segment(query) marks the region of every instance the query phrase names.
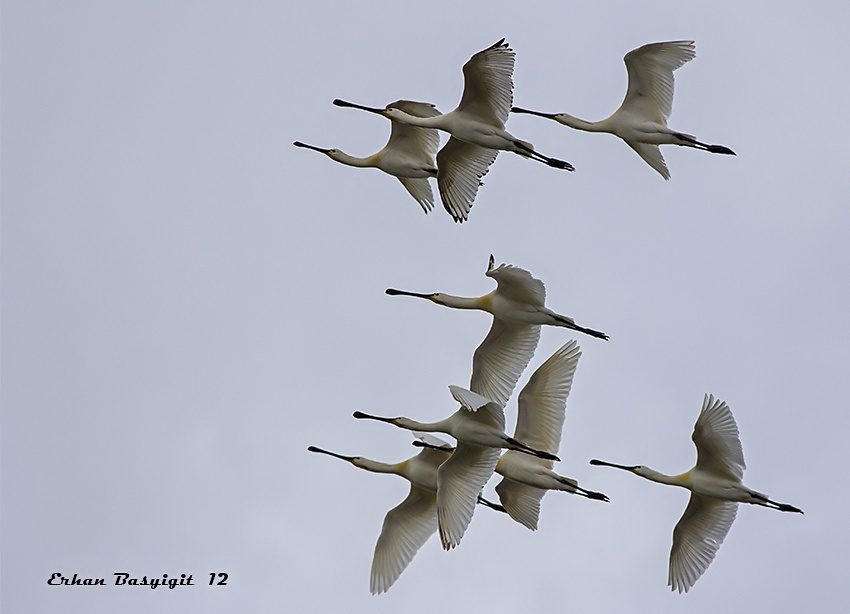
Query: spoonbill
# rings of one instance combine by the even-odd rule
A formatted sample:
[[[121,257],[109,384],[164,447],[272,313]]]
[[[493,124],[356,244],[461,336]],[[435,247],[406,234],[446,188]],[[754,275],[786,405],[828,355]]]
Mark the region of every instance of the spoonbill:
[[[545,307],[545,287],[542,281],[535,278],[526,270],[507,264],[494,268],[494,258],[491,253],[486,275],[496,280],[497,288],[489,294],[475,298],[458,297],[442,293],[417,293],[388,288],[385,293],[392,296],[410,296],[427,299],[437,304],[458,309],[475,309],[485,311],[493,315],[493,322],[486,338],[476,350],[473,359],[473,372],[470,389],[505,406],[517,381],[533,355],[539,340],[539,326],[544,324],[563,327],[607,340],[609,336],[604,333],[577,325],[573,319],[556,313]]]
[[[410,492],[402,502],[386,514],[381,532],[375,548],[371,570],[370,589],[372,594],[383,593],[389,589],[408,565],[420,548],[438,528],[436,495],[438,467],[449,458],[453,450],[449,444],[435,437],[420,432],[419,440],[426,444],[419,454],[402,462],[393,464],[384,463],[357,456],[346,456],[312,446],[308,447],[309,451],[329,455],[349,462],[355,466],[376,473],[388,473],[401,476],[410,482]]]
[[[671,41],[647,44],[626,54],[624,58],[628,74],[628,86],[624,100],[619,108],[608,118],[597,122],[589,122],[564,113],[546,113],[515,107],[510,110],[515,113],[526,113],[548,118],[575,129],[593,132],[606,132],[620,137],[642,158],[666,180],[671,177],[658,146],[664,144],[680,145],[719,154],[736,155],[730,148],[720,145],[711,145],[700,142],[694,136],[672,130],[667,125],[667,120],[671,114],[674,90],[674,71],[695,57],[694,41]]]
[[[525,443],[508,436],[504,431],[505,423],[504,411],[501,405],[474,392],[457,386],[449,386],[452,395],[462,407],[446,419],[432,423],[422,423],[404,417],[390,418],[374,416],[357,411],[353,414],[355,418],[379,420],[413,431],[438,432],[449,434],[457,440],[457,445],[450,458],[441,465],[438,471],[437,506],[439,530],[443,547],[448,550],[458,545],[472,517],[478,496],[493,472],[498,461],[501,448],[507,448],[557,461],[557,456],[548,452],[533,449]]]
[[[439,144],[439,132],[435,129],[418,127],[392,120],[391,135],[385,147],[375,154],[364,158],[353,157],[337,149],[325,149],[295,141],[295,146],[314,150],[329,156],[333,160],[353,167],[376,168],[397,178],[427,214],[434,206],[433,194],[428,179],[437,176],[435,157]],[[412,116],[421,117],[432,117],[441,115],[432,104],[404,100],[400,100],[390,104],[395,108],[401,109]],[[385,110],[355,104],[337,99],[333,103],[338,106],[355,108],[386,116]]]
[[[387,105],[384,114],[396,121],[425,128],[434,128],[448,132],[451,136],[437,155],[437,181],[443,205],[457,223],[466,221],[482,179],[501,150],[510,151],[559,169],[573,171],[573,166],[567,162],[542,155],[535,150],[532,144],[518,139],[504,129],[511,107],[513,96],[512,77],[516,55],[503,39],[490,47],[477,53],[463,66],[464,90],[458,107],[452,111],[442,115],[419,117],[394,104]]]
[[[766,495],[747,488],[742,482],[745,465],[737,425],[727,404],[707,394],[692,435],[698,454],[696,465],[688,472],[678,475],[666,475],[640,465],[625,466],[594,459],[589,464],[619,468],[655,482],[687,488],[691,491],[689,503],[673,532],[673,543],[670,556],[668,582],[671,590],[688,591],[707,569],[731,527],[736,515],[738,502],[754,504],[786,512],[804,513],[801,509],[788,504],[773,501]]]
[[[558,452],[566,412],[565,407],[581,352],[576,340],[571,340],[550,356],[533,374],[518,397],[518,417],[514,437],[538,449],[554,454]],[[581,488],[575,480],[561,476],[554,472],[552,460],[534,457],[509,450],[502,454],[494,471],[504,477],[495,488],[503,507],[513,519],[532,530],[536,531],[542,498],[548,490],[559,490],[576,494],[592,499],[609,501],[606,495]]]

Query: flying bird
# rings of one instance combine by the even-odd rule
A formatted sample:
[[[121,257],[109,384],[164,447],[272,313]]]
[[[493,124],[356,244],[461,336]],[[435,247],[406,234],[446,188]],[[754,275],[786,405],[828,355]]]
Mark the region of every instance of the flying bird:
[[[558,314],[545,307],[545,288],[543,282],[535,278],[527,271],[511,265],[503,264],[496,268],[491,253],[486,275],[496,280],[497,288],[489,294],[475,298],[459,297],[443,293],[416,293],[391,288],[386,290],[387,294],[393,296],[399,295],[423,298],[440,305],[458,309],[473,309],[485,311],[493,315],[493,322],[487,337],[475,351],[470,389],[505,406],[522,372],[527,366],[538,344],[541,324],[563,327],[607,340],[608,334],[577,325],[572,318]]]
[[[384,463],[357,456],[346,456],[312,446],[308,447],[308,451],[326,454],[349,462],[355,466],[376,473],[388,473],[401,476],[410,482],[410,492],[402,502],[386,514],[381,533],[375,546],[370,579],[370,589],[372,594],[382,593],[388,590],[412,560],[419,549],[438,528],[436,495],[438,467],[449,458],[453,449],[448,443],[421,432],[418,437],[425,447],[419,454],[402,462],[393,464]]]
[[[687,592],[707,569],[731,527],[736,515],[738,502],[754,504],[786,512],[804,513],[800,509],[791,505],[773,501],[766,495],[747,488],[742,482],[745,464],[737,426],[728,405],[710,395],[706,395],[692,437],[697,449],[698,458],[695,466],[684,474],[669,476],[640,465],[626,466],[593,459],[590,464],[620,468],[655,482],[687,488],[691,491],[690,500],[683,515],[675,527],[669,565],[668,585],[674,590]]]
[[[375,154],[364,158],[353,157],[337,149],[325,149],[295,141],[295,146],[311,149],[327,155],[338,162],[354,167],[377,168],[397,178],[427,214],[435,206],[431,187],[428,179],[437,176],[435,157],[439,144],[439,132],[435,129],[418,127],[392,120],[391,134],[386,146]],[[413,116],[422,117],[432,117],[440,115],[433,105],[426,103],[400,100],[390,104],[395,108],[401,109]],[[386,116],[385,110],[355,104],[337,99],[333,103],[338,106],[351,107]]]
[[[431,117],[419,117],[394,104],[388,105],[384,113],[396,121],[426,128],[435,128],[449,133],[451,137],[437,155],[437,181],[443,205],[457,223],[467,219],[483,177],[501,150],[510,151],[560,169],[574,171],[572,164],[537,153],[532,144],[518,139],[504,129],[509,115],[513,98],[513,84],[512,77],[516,55],[502,39],[490,47],[473,55],[463,68],[464,90],[458,107],[451,112]]]
[[[658,146],[664,144],[670,144],[696,148],[713,153],[735,155],[730,148],[720,145],[711,145],[700,142],[692,135],[672,130],[667,125],[667,120],[671,114],[674,90],[674,71],[695,57],[694,41],[672,41],[647,44],[626,54],[624,58],[628,74],[628,87],[623,103],[609,118],[595,122],[586,121],[564,113],[546,113],[515,107],[510,110],[515,113],[526,113],[548,118],[575,129],[593,132],[606,132],[620,137],[666,180],[671,177]]]
[[[439,531],[443,547],[448,550],[458,545],[472,517],[478,496],[486,483],[492,475],[499,458],[501,448],[511,449],[553,460],[558,460],[554,454],[534,449],[526,444],[504,433],[505,419],[502,405],[473,392],[457,386],[449,386],[452,395],[462,407],[446,419],[432,423],[422,423],[404,417],[390,418],[374,416],[357,411],[353,414],[355,418],[379,420],[408,430],[445,433],[457,439],[457,445],[450,458],[441,465],[438,471],[437,506]]]
[[[565,417],[565,407],[581,352],[575,340],[571,340],[558,350],[537,369],[521,392],[518,399],[518,417],[514,437],[537,449],[556,454],[559,449]],[[554,473],[552,460],[527,455],[508,450],[502,454],[494,471],[504,477],[496,487],[496,491],[505,510],[515,520],[533,531],[537,529],[541,500],[548,490],[560,490],[580,495],[592,499],[608,501],[608,497],[604,494],[587,490],[579,486],[577,481]]]

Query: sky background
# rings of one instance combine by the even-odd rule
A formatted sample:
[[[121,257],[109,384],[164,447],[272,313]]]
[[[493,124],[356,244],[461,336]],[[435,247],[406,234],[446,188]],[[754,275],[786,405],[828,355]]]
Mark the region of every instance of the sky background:
[[[850,293],[850,220],[846,117],[850,10],[846,3],[716,2],[697,7],[677,2],[603,3],[430,2],[427,6],[393,2],[9,2],[2,4],[2,602],[3,612],[297,611],[335,612],[542,611],[610,612],[835,611],[846,605],[849,493],[845,473]],[[385,512],[405,498],[409,484],[306,451],[308,445],[395,463],[416,453],[406,431],[351,418],[353,410],[433,421],[455,411],[448,384],[468,385],[472,353],[490,328],[490,316],[383,294],[386,287],[479,296],[495,287],[484,275],[490,253],[546,282],[548,306],[612,337],[609,343],[583,336],[557,471],[611,497],[609,505],[561,493],[547,494],[536,533],[489,509],[478,509],[460,547],[447,554],[432,537],[387,594],[373,597],[368,588],[372,553]],[[504,152],[490,169],[466,224],[455,224],[439,204],[427,217],[396,180],[376,170],[353,169],[292,145],[294,139],[364,157],[381,149],[390,131],[387,119],[330,104],[335,97],[378,107],[401,98],[434,103],[443,113],[455,108],[462,90],[462,64],[504,36],[516,52],[514,104],[597,121],[617,109],[626,88],[624,53],[648,42],[694,38],[698,57],[677,71],[671,127],[735,149],[737,158],[674,147],[662,148],[673,178],[667,183],[616,137],[578,132],[538,117],[511,116],[507,128],[545,154],[571,161],[577,172],[568,174]],[[714,562],[688,595],[671,594],[665,583],[672,531],[689,493],[587,463],[593,457],[677,474],[691,468],[696,456],[690,436],[706,392],[728,402],[740,428],[750,487],[805,509],[805,517],[744,505]],[[136,577],[193,574],[196,587],[47,587],[52,572],[108,580],[122,570]],[[520,388],[538,365],[571,337],[567,330],[548,328]],[[206,586],[211,571],[229,573],[227,586]],[[517,412],[513,398],[506,411],[510,431]]]

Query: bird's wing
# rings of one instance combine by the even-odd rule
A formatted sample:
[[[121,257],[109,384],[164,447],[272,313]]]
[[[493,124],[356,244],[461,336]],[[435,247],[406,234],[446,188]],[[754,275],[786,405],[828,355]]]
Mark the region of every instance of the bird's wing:
[[[390,138],[384,150],[393,150],[420,160],[433,166],[440,140],[438,129],[419,127],[397,121],[391,121],[392,126]],[[400,100],[387,105],[416,117],[432,117],[442,115],[432,104],[426,103]]]
[[[450,385],[449,388],[453,397],[462,405],[458,412],[465,412],[467,418],[471,418],[485,424],[492,425],[504,430],[505,424],[505,419],[503,406],[496,402],[479,394],[455,385]]]
[[[677,524],[673,533],[673,543],[670,556],[668,583],[672,590],[687,591],[705,571],[714,558],[716,553],[729,531],[736,516],[737,502],[725,501],[692,493],[689,503],[682,517]]]
[[[398,177],[400,182],[420,205],[426,214],[434,207],[434,200],[431,186],[427,178]]]
[[[437,529],[438,525],[437,514],[436,493],[411,485],[410,493],[405,500],[386,514],[381,532],[375,548],[371,571],[370,588],[372,594],[382,593],[388,590],[407,566],[420,548]]]
[[[451,137],[437,155],[437,179],[440,195],[445,208],[456,222],[464,222],[467,218],[481,184],[481,179],[488,171],[498,154],[498,150],[480,147]]]
[[[581,352],[576,341],[571,340],[559,349],[537,369],[519,395],[518,404],[518,417],[514,438],[534,448],[554,454],[558,453],[565,417],[565,407]]]
[[[543,282],[533,277],[528,271],[512,265],[502,264],[497,268],[489,269],[485,274],[497,281],[499,293],[511,300],[528,303],[533,305],[544,306],[546,293]]]
[[[533,531],[537,530],[541,501],[547,490],[521,483],[504,477],[496,487],[496,491],[499,496],[501,503],[511,518]],[[515,454],[520,452],[508,451],[504,454]]]
[[[697,449],[698,455],[696,469],[741,481],[746,467],[736,422],[727,404],[722,401],[714,399],[713,395],[706,395],[701,412],[696,423],[692,437]]]
[[[470,390],[495,401],[505,407],[520,376],[530,361],[537,347],[540,336],[540,326],[508,322],[495,318],[487,336],[474,352]]]
[[[673,71],[695,57],[694,41],[672,41],[648,44],[627,53],[624,58],[628,73],[628,86],[626,95],[620,108],[629,110],[643,117],[647,120],[665,124],[671,113],[674,90],[674,80]]]
[[[456,111],[466,114],[472,115],[490,123],[495,123],[502,129],[507,120],[511,109],[513,85],[512,76],[515,60],[515,53],[503,39],[490,47],[473,55],[463,68],[464,80],[464,91]]]
[[[666,180],[670,180],[670,174],[658,145],[649,144],[626,140],[626,143],[646,162],[654,169]]]
[[[472,445],[459,441],[455,452],[438,469],[437,509],[440,535],[443,547],[447,550],[457,546],[470,522],[476,506],[478,496],[493,473],[500,454],[500,449]]]

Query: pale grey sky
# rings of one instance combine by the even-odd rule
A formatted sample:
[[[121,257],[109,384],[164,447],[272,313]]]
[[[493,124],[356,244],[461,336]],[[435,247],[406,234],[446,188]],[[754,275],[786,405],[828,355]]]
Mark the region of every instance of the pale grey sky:
[[[623,2],[577,7],[558,2],[306,3],[77,2],[4,1],[2,10],[2,606],[3,612],[319,611],[323,612],[544,611],[640,612],[799,611],[817,604],[836,612],[848,572],[847,494],[842,469],[850,418],[844,406],[850,335],[850,212],[848,204],[846,105],[849,9],[844,4]],[[468,384],[472,353],[489,328],[489,317],[383,294],[388,287],[476,296],[494,287],[484,275],[489,255],[529,270],[547,284],[549,307],[612,335],[609,343],[583,337],[557,470],[612,498],[608,505],[557,492],[546,496],[537,533],[487,509],[478,510],[460,546],[447,554],[432,537],[386,596],[368,594],[370,560],[384,514],[407,495],[407,483],[306,452],[308,444],[394,463],[415,454],[407,432],[351,418],[353,410],[435,421],[456,409],[446,386]],[[737,158],[672,147],[663,149],[673,179],[666,183],[615,136],[579,133],[537,117],[511,117],[509,131],[577,167],[569,174],[503,152],[487,175],[467,224],[455,225],[440,205],[426,217],[395,179],[374,170],[352,169],[291,145],[294,139],[364,157],[384,146],[389,121],[330,103],[337,97],[377,107],[401,98],[432,102],[445,113],[460,100],[463,62],[504,36],[516,52],[515,104],[601,120],[621,103],[627,79],[622,55],[646,42],[694,38],[698,57],[678,71],[671,127],[735,149]],[[707,391],[729,403],[741,430],[749,486],[805,509],[804,517],[744,505],[715,561],[688,595],[671,594],[665,583],[672,530],[687,502],[688,493],[587,464],[594,457],[676,473],[693,466],[692,427]],[[139,576],[194,574],[194,588],[50,587],[51,573],[111,579],[120,571]],[[571,336],[563,329],[545,329],[528,374]],[[228,572],[227,586],[207,587],[210,572]]]

